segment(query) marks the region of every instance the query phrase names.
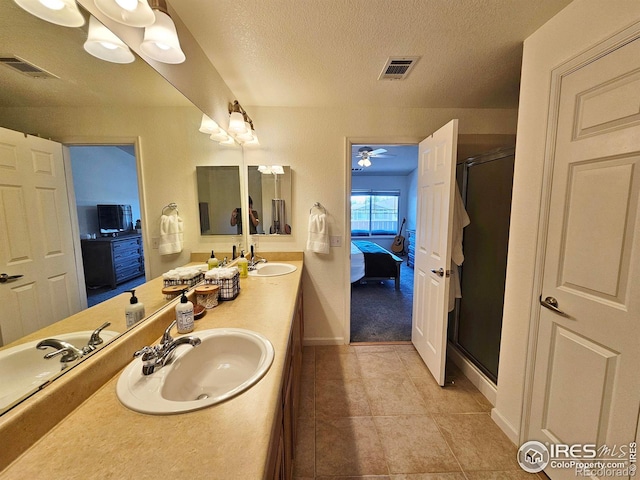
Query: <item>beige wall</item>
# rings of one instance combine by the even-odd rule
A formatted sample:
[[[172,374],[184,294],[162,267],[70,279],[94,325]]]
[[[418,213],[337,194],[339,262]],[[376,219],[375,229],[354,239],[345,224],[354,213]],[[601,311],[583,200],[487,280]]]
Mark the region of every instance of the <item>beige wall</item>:
[[[516,444],[529,439],[521,438],[520,428],[530,316],[540,294],[533,285],[539,215],[538,207],[541,198],[543,161],[545,154],[547,121],[551,74],[553,69],[610,36],[640,20],[640,3],[636,0],[576,0],[525,41],[518,123],[512,211],[498,383],[497,401],[491,416]]]

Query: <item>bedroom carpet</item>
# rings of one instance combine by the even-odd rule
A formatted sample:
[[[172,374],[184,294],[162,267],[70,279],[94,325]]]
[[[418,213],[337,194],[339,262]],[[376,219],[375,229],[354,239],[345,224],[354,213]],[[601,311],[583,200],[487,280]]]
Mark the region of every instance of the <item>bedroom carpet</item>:
[[[412,306],[413,298],[413,278],[414,270],[408,267],[405,260],[401,267],[401,273],[400,290],[395,290],[394,280],[378,281],[369,281],[363,284],[358,282],[351,284],[351,342],[378,342],[411,341]]]

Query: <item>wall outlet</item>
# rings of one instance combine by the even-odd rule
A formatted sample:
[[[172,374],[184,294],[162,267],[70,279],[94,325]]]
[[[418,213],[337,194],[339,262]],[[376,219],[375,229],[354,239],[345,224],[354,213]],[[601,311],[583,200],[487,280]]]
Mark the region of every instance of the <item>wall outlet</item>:
[[[159,237],[152,237],[151,242],[152,240],[152,249],[159,249]]]
[[[342,245],[342,237],[340,236],[330,236],[330,246],[333,247],[341,247]]]

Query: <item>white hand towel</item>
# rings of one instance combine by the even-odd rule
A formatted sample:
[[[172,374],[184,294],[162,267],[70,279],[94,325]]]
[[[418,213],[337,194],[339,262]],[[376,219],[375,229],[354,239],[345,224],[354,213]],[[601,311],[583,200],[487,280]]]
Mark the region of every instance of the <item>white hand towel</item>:
[[[184,229],[183,220],[177,215],[162,215],[161,219],[160,228],[159,255],[167,255],[181,252],[183,247],[183,235]]]
[[[309,228],[307,246],[307,250],[317,253],[324,254],[329,254],[330,245],[328,229],[326,222],[326,216],[323,212],[319,214],[311,214],[309,218]]]

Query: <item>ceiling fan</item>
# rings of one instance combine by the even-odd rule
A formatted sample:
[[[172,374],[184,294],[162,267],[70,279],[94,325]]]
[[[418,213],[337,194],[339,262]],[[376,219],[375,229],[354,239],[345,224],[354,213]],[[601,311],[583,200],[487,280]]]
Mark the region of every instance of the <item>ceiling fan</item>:
[[[368,167],[372,165],[370,159],[374,157],[387,157],[392,155],[382,155],[388,151],[383,148],[379,148],[374,150],[368,146],[364,146],[359,148],[357,153],[353,158],[359,158],[358,165],[362,167]]]

